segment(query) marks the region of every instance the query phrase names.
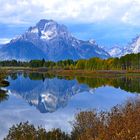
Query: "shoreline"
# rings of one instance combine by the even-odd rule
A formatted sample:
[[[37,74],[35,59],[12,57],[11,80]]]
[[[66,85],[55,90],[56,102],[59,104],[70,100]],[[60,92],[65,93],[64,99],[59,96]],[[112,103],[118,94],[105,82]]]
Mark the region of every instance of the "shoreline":
[[[98,76],[103,76],[107,77],[118,76],[130,75],[131,77],[131,75],[140,76],[140,70],[91,70],[93,71],[89,70],[73,70],[57,69],[48,69],[44,67],[37,68],[25,67],[1,67],[0,70],[4,71],[9,74],[11,73],[22,72],[31,73],[35,73],[50,74],[58,76],[80,76],[82,77],[89,76],[87,77],[91,76],[89,77]]]

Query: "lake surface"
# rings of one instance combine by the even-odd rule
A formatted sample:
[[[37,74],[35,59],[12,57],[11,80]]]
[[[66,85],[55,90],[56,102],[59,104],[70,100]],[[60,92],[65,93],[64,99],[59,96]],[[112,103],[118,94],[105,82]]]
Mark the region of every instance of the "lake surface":
[[[30,74],[16,73],[8,76],[7,79],[10,83],[9,87],[5,88],[9,91],[7,92],[8,96],[6,100],[0,100],[0,140],[7,134],[10,127],[14,124],[21,122],[29,121],[35,125],[40,125],[48,130],[54,128],[60,128],[67,132],[71,132],[71,126],[70,122],[74,119],[75,114],[81,111],[93,109],[97,109],[98,111],[103,110],[108,110],[112,107],[118,104],[123,104],[127,100],[133,98],[138,97],[140,92],[140,77],[123,77],[125,76],[117,77],[111,77],[105,78],[97,77],[93,78],[83,77],[57,77],[53,76],[34,73]]]

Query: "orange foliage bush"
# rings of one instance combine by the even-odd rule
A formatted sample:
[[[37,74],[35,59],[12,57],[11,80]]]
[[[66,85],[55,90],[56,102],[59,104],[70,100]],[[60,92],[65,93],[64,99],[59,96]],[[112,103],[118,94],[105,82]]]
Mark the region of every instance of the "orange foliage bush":
[[[73,124],[73,126],[72,139],[79,140],[140,140],[140,100],[136,99],[138,100],[133,101],[129,101],[123,106],[114,106],[110,112],[102,112],[98,113],[95,111],[91,111],[81,112],[76,116],[75,121]]]

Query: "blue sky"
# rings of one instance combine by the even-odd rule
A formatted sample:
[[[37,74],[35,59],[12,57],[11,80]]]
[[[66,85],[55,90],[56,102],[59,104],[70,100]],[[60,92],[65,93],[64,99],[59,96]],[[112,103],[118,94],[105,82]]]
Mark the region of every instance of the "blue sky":
[[[100,46],[111,47],[116,45],[123,46],[127,44],[133,38],[140,34],[140,0],[121,0],[123,1],[115,0],[50,0],[0,0],[0,5],[1,9],[0,16],[0,43],[4,43],[8,42],[11,38],[15,37],[20,34],[27,30],[28,27],[34,25],[41,19],[52,19],[62,24],[65,24],[73,35],[80,39],[86,40],[90,39],[94,39]]]

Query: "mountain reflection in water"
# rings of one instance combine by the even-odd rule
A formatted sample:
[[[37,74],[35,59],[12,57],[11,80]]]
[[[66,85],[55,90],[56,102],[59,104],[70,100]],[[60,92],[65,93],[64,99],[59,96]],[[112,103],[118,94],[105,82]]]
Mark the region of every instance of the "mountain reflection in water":
[[[8,88],[10,93],[11,93],[17,96],[21,96],[25,100],[31,105],[36,106],[36,107],[41,113],[52,112],[56,111],[58,108],[65,107],[67,104],[70,98],[76,94],[87,91],[88,92],[92,93],[93,91],[88,85],[84,84],[79,84],[77,80],[69,80],[56,78],[44,78],[36,80],[32,80],[31,75],[29,77],[25,77],[21,74],[17,76],[14,76],[14,81],[12,78],[13,75],[7,79],[10,81],[10,85]]]
[[[140,78],[124,77],[104,78],[106,77],[102,78],[94,77],[96,78],[80,77],[75,77],[77,78],[71,77],[58,77],[36,73],[32,73],[28,74],[24,73],[14,73],[16,74],[11,74],[8,78],[9,83],[10,81],[10,85],[8,88],[10,93],[11,93],[17,96],[20,96],[25,100],[31,105],[35,106],[41,113],[53,112],[57,110],[58,108],[65,107],[72,96],[79,93],[84,92],[94,93],[94,90],[99,87],[106,86],[113,86],[113,87],[122,89],[129,92],[135,92],[139,93],[140,91]]]

